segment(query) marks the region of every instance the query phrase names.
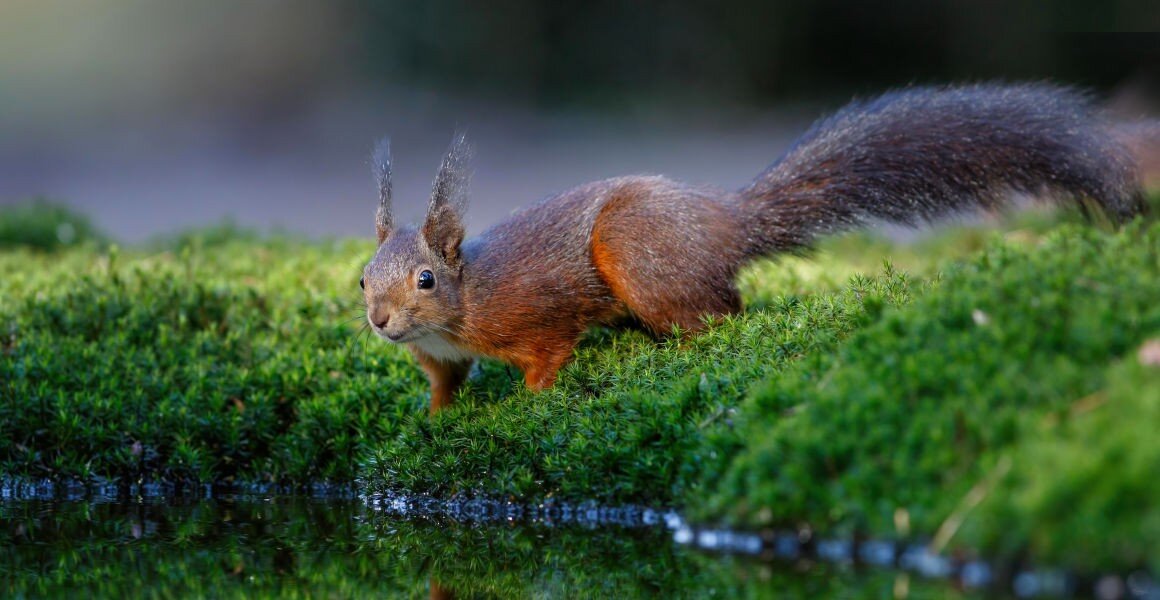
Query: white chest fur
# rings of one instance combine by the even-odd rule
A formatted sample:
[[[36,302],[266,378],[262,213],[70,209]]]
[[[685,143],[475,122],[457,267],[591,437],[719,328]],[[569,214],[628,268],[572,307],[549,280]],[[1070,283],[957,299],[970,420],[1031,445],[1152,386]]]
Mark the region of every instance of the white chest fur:
[[[476,355],[452,343],[441,336],[432,334],[408,343],[435,359],[444,362],[461,362],[475,359]]]

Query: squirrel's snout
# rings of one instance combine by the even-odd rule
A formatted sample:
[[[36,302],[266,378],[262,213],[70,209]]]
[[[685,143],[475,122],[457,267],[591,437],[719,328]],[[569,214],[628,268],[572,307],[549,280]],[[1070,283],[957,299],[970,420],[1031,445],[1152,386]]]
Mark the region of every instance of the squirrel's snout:
[[[375,313],[371,313],[370,318],[370,323],[375,326],[375,332],[383,337],[392,341],[399,341],[405,332],[401,331],[394,331],[387,330],[386,325],[390,323],[391,319],[391,312],[384,312],[383,315],[375,315]],[[396,320],[396,328],[398,329],[398,320]]]
[[[370,323],[377,329],[382,329],[386,327],[390,320],[391,313],[385,306],[377,305],[369,308],[367,315]]]
[[[368,319],[374,327],[377,334],[386,338],[392,341],[398,341],[404,336],[405,331],[398,328],[399,322],[396,318],[394,321],[396,331],[388,330],[388,325],[392,320],[390,311],[384,310],[380,311],[375,310],[368,313]]]

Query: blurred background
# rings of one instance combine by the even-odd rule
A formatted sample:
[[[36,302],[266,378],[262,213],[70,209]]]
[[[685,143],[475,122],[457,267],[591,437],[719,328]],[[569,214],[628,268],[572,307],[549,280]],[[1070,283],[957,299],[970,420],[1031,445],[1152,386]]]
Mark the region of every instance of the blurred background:
[[[957,81],[1043,79],[1089,87],[1114,111],[1126,117],[1160,114],[1160,34],[1160,2],[1119,0],[1016,3],[987,0],[940,0],[695,3],[627,2],[561,3],[531,0],[394,2],[369,0],[303,1],[3,0],[0,4],[0,205],[42,196],[88,213],[98,227],[127,242],[229,219],[242,226],[326,235],[371,235],[375,196],[366,158],[376,138],[390,134],[395,152],[395,200],[401,218],[419,218],[441,153],[456,127],[466,128],[477,146],[469,229],[477,231],[521,205],[587,180],[638,172],[663,173],[684,181],[738,187],[769,163],[811,120],[857,96],[907,84]]]

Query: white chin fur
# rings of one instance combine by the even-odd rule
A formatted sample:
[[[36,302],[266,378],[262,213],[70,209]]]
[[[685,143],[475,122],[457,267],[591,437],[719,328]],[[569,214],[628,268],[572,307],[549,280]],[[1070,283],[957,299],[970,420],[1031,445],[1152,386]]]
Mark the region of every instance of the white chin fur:
[[[405,342],[417,348],[426,354],[437,360],[447,362],[460,362],[475,359],[475,355],[464,349],[454,344],[437,334],[431,334]]]

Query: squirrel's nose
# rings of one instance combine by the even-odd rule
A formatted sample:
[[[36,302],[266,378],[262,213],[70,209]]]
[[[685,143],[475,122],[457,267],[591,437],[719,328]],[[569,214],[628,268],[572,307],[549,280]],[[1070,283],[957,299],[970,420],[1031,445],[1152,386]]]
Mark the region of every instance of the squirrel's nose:
[[[390,320],[390,310],[384,306],[376,305],[377,306],[368,307],[368,319],[372,325],[379,329],[385,328]]]

